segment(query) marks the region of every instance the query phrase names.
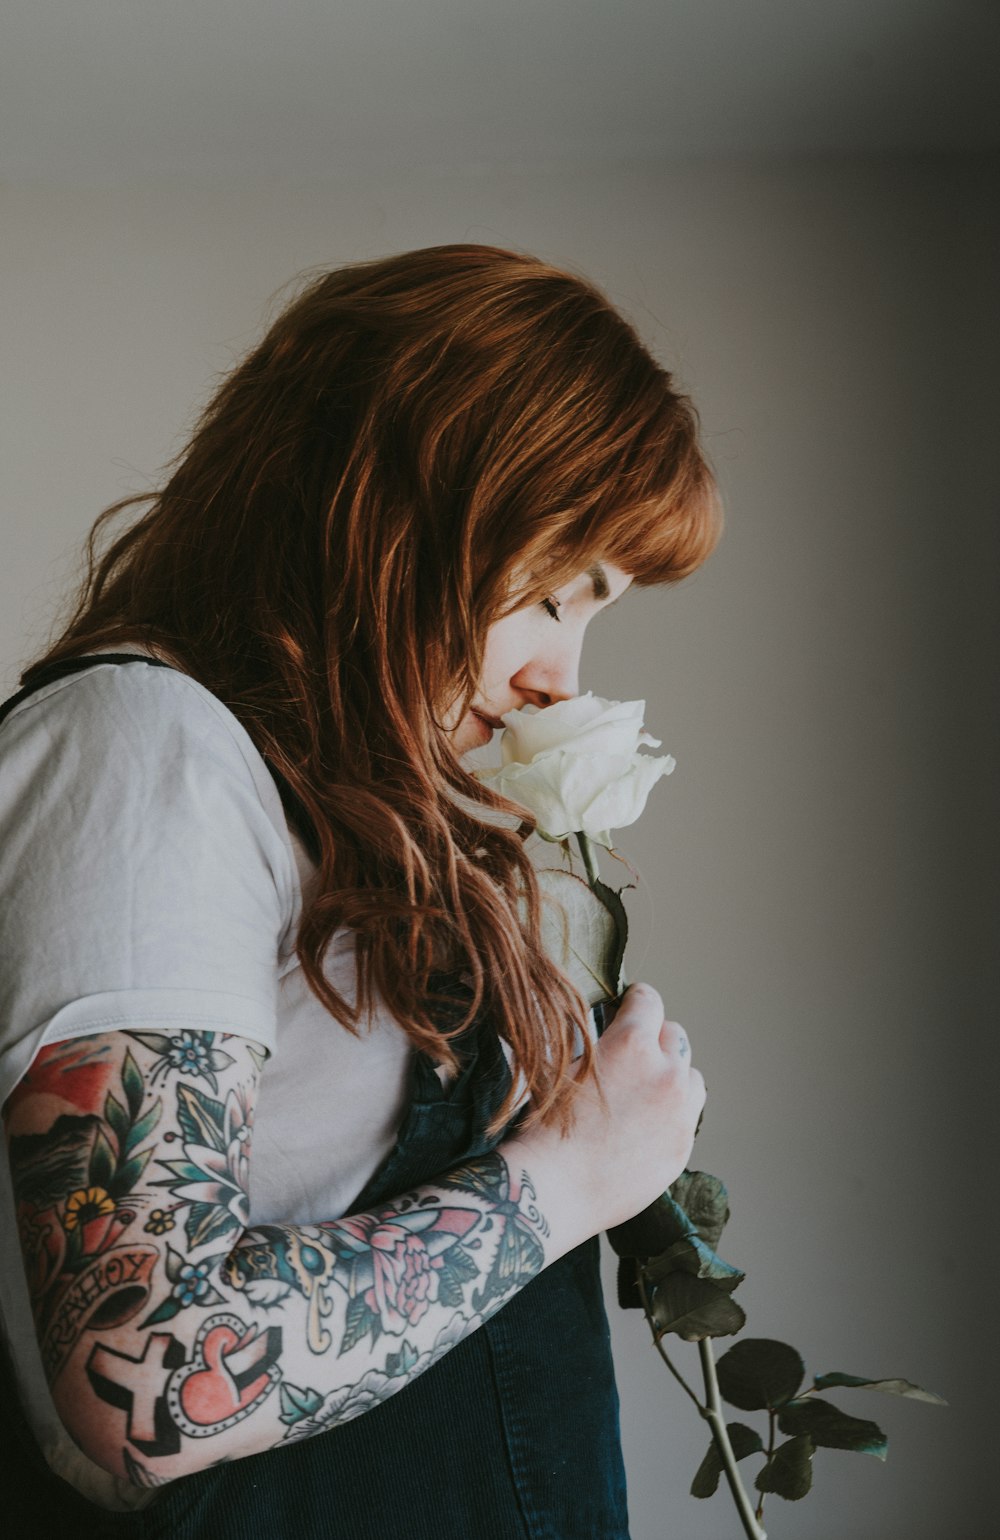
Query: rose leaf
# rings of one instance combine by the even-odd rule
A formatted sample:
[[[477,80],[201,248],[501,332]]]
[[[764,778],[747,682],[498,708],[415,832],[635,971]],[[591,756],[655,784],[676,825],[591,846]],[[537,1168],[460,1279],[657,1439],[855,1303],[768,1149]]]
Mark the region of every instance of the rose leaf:
[[[928,1391],[905,1379],[896,1378],[878,1379],[866,1379],[839,1372],[834,1372],[814,1377],[814,1389],[826,1389],[840,1386],[845,1387],[864,1388],[939,1405],[948,1405],[947,1401],[935,1393]]]
[[[868,1453],[882,1460],[886,1458],[888,1447],[887,1437],[875,1423],[852,1417],[830,1403],[814,1398],[791,1402],[780,1408],[778,1421],[781,1431],[791,1435],[808,1434],[817,1446]]]
[[[804,1365],[797,1351],[785,1343],[769,1339],[748,1338],[735,1345],[719,1359],[717,1370],[720,1393],[729,1404],[745,1410],[777,1409],[793,1399],[804,1376]],[[782,1431],[806,1431],[795,1428]]]
[[[812,1484],[812,1461],[815,1450],[814,1443],[808,1434],[801,1434],[780,1445],[758,1473],[755,1484],[760,1492],[773,1493],[787,1500],[799,1500],[808,1494]]]
[[[716,1445],[713,1439],[696,1473],[690,1489],[691,1495],[697,1498],[707,1498],[714,1494],[724,1467]],[[739,1461],[754,1453],[761,1452],[764,1448],[762,1440],[757,1431],[741,1423],[727,1423],[727,1431],[735,1458]]]
[[[673,1333],[685,1341],[698,1341],[708,1337],[733,1335],[745,1325],[746,1315],[728,1293],[709,1280],[676,1271],[654,1288],[651,1301],[651,1316],[660,1333]]]

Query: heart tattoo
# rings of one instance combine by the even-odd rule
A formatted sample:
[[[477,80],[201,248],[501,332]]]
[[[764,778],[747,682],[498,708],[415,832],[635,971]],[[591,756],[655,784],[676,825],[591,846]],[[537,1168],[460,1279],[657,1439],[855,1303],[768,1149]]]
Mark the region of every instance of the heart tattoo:
[[[281,1328],[273,1326],[261,1331],[232,1314],[216,1314],[205,1321],[197,1333],[191,1361],[173,1372],[166,1389],[166,1402],[172,1421],[189,1437],[208,1437],[231,1427],[250,1414],[281,1380],[277,1365],[282,1343]]]

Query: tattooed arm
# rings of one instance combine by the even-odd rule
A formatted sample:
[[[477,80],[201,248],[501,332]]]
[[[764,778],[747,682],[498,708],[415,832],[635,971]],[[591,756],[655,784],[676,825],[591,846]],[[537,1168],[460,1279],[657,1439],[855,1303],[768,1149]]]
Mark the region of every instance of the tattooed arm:
[[[566,1170],[533,1153],[526,1171],[516,1139],[368,1213],[310,1225],[246,1226],[252,1116],[264,1052],[246,1039],[203,1032],[114,1032],[64,1041],[44,1048],[3,1109],[24,1261],[44,1368],[59,1415],[76,1443],[102,1468],[141,1482],[172,1480],[224,1459],[243,1457],[346,1421],[401,1389],[484,1321],[546,1265],[602,1226],[562,1199]],[[559,1211],[556,1223],[543,1216],[538,1203]]]

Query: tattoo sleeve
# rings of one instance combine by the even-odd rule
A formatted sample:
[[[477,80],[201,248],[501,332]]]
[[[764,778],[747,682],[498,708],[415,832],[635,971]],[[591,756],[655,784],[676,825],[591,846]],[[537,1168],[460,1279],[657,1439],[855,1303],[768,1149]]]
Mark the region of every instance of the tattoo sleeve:
[[[496,1150],[370,1211],[325,1223],[247,1227],[253,1110],[264,1052],[244,1039],[202,1031],[163,1034],[112,1031],[44,1048],[3,1108],[20,1238],[43,1364],[57,1408],[71,1436],[97,1464],[141,1485],[160,1484],[209,1465],[303,1438],[358,1415],[402,1388],[476,1328],[545,1266],[549,1226],[538,1210],[530,1177]]]

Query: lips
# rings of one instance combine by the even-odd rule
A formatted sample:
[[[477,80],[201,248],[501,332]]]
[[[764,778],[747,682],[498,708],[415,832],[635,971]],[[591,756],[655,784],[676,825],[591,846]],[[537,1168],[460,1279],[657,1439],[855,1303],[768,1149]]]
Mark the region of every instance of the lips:
[[[488,725],[494,730],[502,729],[505,725],[500,719],[489,716],[482,712],[472,708],[475,716]]]

